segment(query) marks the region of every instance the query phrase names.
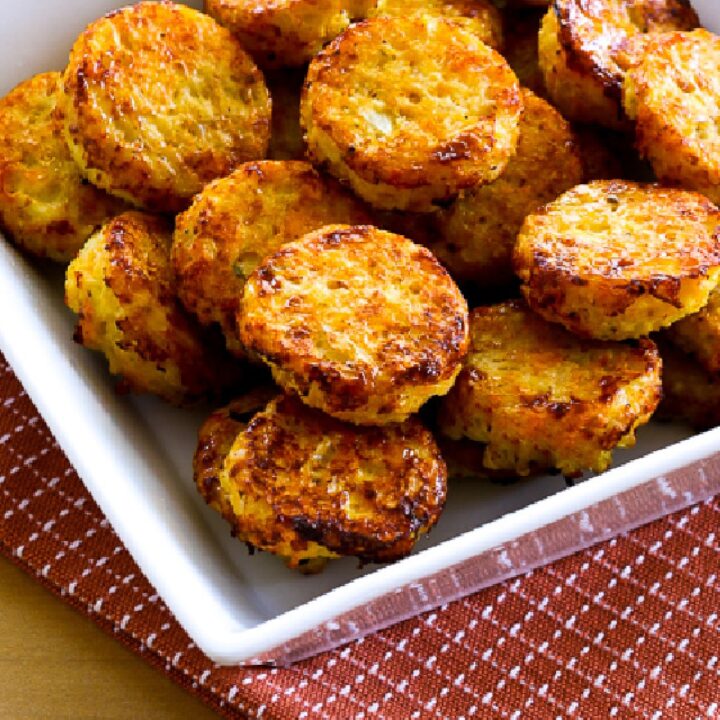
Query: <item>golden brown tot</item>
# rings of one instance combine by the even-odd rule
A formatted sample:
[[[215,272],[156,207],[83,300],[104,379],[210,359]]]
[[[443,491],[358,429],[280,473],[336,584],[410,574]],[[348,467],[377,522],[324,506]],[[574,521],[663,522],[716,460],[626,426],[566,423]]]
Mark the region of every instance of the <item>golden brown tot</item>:
[[[623,181],[598,181],[574,188],[526,219],[514,250],[515,269],[523,283],[522,290],[530,306],[548,320],[561,323],[570,330],[582,336],[616,340],[641,337],[671,324],[703,308],[720,277],[720,211],[708,200],[697,193]]]
[[[624,87],[623,101],[628,114],[636,122],[636,142],[641,154],[648,158],[657,176],[661,181],[695,190],[705,195],[715,203],[720,204],[720,76],[720,37],[704,30],[697,30],[691,33],[676,32],[657,36],[648,44],[641,62],[628,73]]]
[[[375,0],[276,0],[261,2],[254,0],[205,0],[205,11],[233,32],[263,68],[275,68],[285,66],[298,66],[307,62],[319,52],[323,46],[347,28],[351,21],[363,18],[375,4]]]
[[[317,567],[323,560],[348,555],[372,562],[392,561],[409,554],[418,538],[435,524],[443,508],[446,494],[446,468],[431,433],[414,417],[398,425],[362,428],[343,423],[304,405],[296,398],[281,395],[255,416],[235,438],[220,471],[220,490],[230,511],[234,533],[241,541],[281,556],[293,568],[311,562]]]
[[[429,15],[413,15],[409,17],[377,16],[349,28],[311,61],[301,103],[301,123],[304,128],[310,159],[347,183],[364,199],[379,208],[427,212],[457,195],[460,190],[494,180],[503,170],[516,146],[522,103],[518,81],[503,58],[454,21]]]
[[[179,211],[209,180],[226,175],[241,162],[264,157],[269,140],[271,101],[261,73],[232,34],[209,17],[183,5],[166,2],[143,2],[114,12],[92,23],[75,42],[64,77],[63,109],[67,144],[84,176],[99,187],[147,209],[168,212]]]
[[[557,468],[567,476],[578,475],[587,470],[602,472],[610,465],[613,448],[634,445],[636,427],[648,421],[660,399],[660,359],[654,342],[644,339],[632,345],[581,339],[557,325],[549,324],[518,300],[494,306],[476,308],[470,315],[471,345],[465,365],[454,388],[442,401],[440,426],[443,433],[456,440],[465,437],[484,444],[483,464],[489,469],[512,471],[522,476],[541,469]]]
[[[282,247],[258,266],[246,283],[239,319],[241,339],[249,351],[261,357],[270,367],[278,385],[300,396],[306,403],[340,419],[362,424],[383,424],[403,421],[433,396],[445,394],[452,386],[467,349],[467,305],[460,291],[430,251],[402,237],[370,226],[328,226]]]
[[[275,387],[258,387],[232,401],[227,405],[215,411],[207,418],[198,431],[198,443],[193,459],[193,476],[198,491],[208,505],[218,512],[231,523],[233,519],[230,502],[220,486],[220,475],[225,460],[237,436],[246,429],[249,422],[256,413],[264,408],[278,393]]]

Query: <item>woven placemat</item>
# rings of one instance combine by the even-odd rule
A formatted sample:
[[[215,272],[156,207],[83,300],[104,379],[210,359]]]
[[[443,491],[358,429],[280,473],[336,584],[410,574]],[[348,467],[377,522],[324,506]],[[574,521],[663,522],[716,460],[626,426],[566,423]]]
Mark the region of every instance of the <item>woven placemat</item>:
[[[286,669],[217,668],[195,647],[135,564],[73,470],[8,365],[0,357],[0,551],[124,644],[228,718],[336,719],[493,718],[679,718],[720,717],[720,617],[718,525],[720,520],[720,502],[713,500],[546,567]]]

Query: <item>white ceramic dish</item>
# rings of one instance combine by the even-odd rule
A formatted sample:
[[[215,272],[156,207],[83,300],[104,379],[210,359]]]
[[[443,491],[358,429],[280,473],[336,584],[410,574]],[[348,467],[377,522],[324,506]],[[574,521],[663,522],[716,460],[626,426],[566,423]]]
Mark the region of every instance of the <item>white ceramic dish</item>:
[[[540,478],[506,487],[476,483],[453,483],[448,506],[438,526],[410,558],[391,566],[359,570],[352,560],[337,561],[321,576],[304,577],[288,571],[279,560],[267,555],[248,556],[244,546],[231,539],[223,522],[204,506],[192,487],[190,461],[202,412],[177,411],[151,399],[116,397],[103,360],[71,343],[72,317],[62,304],[62,272],[29,262],[5,243],[0,243],[0,346],[85,483],[148,578],[200,648],[218,663],[288,662],[323,650],[523,571],[719,492],[720,429],[690,438],[687,428],[658,425],[643,429],[635,450],[617,454],[618,468],[568,489],[559,477]],[[89,21],[122,4],[114,0],[27,0],[0,3],[0,95],[35,72],[62,68],[73,39]],[[720,31],[720,11],[715,0],[696,0],[706,24]]]

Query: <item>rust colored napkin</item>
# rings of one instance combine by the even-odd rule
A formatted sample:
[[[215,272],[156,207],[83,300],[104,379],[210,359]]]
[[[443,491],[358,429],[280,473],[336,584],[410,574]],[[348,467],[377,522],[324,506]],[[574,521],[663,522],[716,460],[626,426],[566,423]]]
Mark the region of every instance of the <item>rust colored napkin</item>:
[[[720,717],[720,604],[718,527],[720,500],[708,502],[531,573],[287,669],[217,668],[194,646],[132,560],[60,450],[9,367],[0,356],[0,548],[3,553],[122,642],[228,718],[302,719],[425,718],[621,718],[678,718]]]

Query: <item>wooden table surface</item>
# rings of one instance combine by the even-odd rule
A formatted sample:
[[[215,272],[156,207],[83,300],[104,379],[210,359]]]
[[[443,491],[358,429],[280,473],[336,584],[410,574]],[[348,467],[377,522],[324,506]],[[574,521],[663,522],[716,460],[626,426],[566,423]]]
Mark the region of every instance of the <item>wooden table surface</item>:
[[[91,621],[63,603],[5,559],[0,557],[0,719],[8,720],[133,720],[137,718],[157,720],[217,720],[218,716],[95,626]]]

